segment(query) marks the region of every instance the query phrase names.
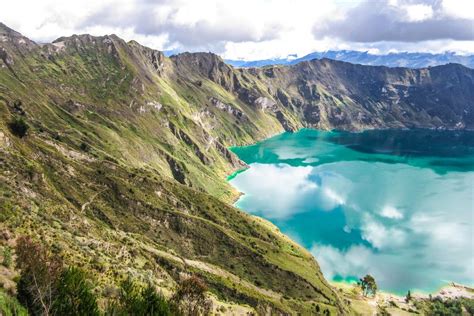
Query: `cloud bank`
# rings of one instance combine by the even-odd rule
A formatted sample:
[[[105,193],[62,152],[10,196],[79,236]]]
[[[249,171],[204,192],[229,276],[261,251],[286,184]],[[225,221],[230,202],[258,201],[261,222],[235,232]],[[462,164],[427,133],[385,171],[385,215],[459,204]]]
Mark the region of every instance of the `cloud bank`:
[[[352,42],[368,42],[368,43],[385,41],[404,42],[415,42],[433,40],[445,40],[468,41],[474,40],[474,18],[457,11],[462,11],[449,5],[454,1],[417,1],[405,0],[393,1],[387,0],[371,1],[367,0],[345,13],[344,19],[331,21],[323,25],[315,25],[314,30],[315,37],[333,37]]]
[[[332,49],[368,50],[374,53],[404,50],[438,52],[450,50],[462,53],[474,52],[474,0],[362,0],[345,1],[335,0],[301,0],[296,2],[288,0],[243,0],[239,1],[217,0],[105,0],[101,1],[85,0],[72,0],[68,1],[50,0],[33,1],[29,0],[17,0],[4,3],[0,12],[0,20],[35,40],[42,42],[51,41],[58,37],[78,33],[88,33],[99,35],[114,33],[128,40],[135,39],[143,44],[160,50],[191,51],[213,51],[227,58],[255,59],[287,56],[295,53],[301,56],[310,52]]]

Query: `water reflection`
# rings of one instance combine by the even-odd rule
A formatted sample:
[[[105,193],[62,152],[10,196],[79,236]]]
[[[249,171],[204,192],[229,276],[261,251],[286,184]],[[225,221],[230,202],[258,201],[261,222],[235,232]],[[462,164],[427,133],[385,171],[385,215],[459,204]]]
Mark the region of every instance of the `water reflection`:
[[[271,220],[284,232],[289,234],[309,249],[317,258],[326,277],[336,279],[353,278],[368,273],[373,273],[383,289],[403,293],[410,289],[432,291],[447,281],[474,284],[472,227],[474,207],[474,172],[467,170],[460,171],[452,164],[433,168],[430,163],[433,157],[445,155],[444,151],[430,153],[432,146],[419,146],[420,150],[414,155],[412,149],[417,147],[410,137],[387,137],[392,140],[383,146],[383,154],[377,149],[361,151],[353,149],[354,143],[359,144],[364,141],[363,133],[355,135],[355,140],[350,141],[347,135],[334,141],[335,134],[305,130],[301,133],[285,134],[253,146],[233,149],[239,156],[250,164],[250,168],[231,180],[232,185],[245,194],[237,203],[238,207]],[[453,137],[451,141],[444,134],[443,138],[452,148],[459,148],[462,153],[454,154],[450,159],[465,163],[473,158],[468,155],[470,143],[465,141],[456,144],[458,138]],[[397,144],[396,154],[389,148]],[[369,142],[380,137],[371,135]],[[402,153],[412,152],[404,157],[398,156]],[[425,142],[427,136],[417,139]]]

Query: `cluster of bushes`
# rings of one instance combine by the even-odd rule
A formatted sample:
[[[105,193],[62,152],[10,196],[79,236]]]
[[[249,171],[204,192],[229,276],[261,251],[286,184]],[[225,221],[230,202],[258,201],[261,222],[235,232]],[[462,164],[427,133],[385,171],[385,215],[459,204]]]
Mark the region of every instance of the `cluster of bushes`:
[[[112,316],[133,315],[141,316],[150,315],[204,315],[209,313],[212,306],[206,295],[207,287],[201,279],[195,276],[190,277],[180,282],[175,294],[171,299],[167,299],[157,291],[151,283],[144,285],[129,278],[121,282],[117,296],[102,304],[105,308],[100,308],[93,284],[84,271],[75,267],[64,267],[62,260],[58,257],[53,255],[41,244],[28,237],[21,237],[17,239],[16,252],[16,266],[20,271],[20,275],[17,285],[17,298],[21,305],[13,298],[6,296],[0,296],[0,315],[26,315],[26,310],[33,315],[108,315]]]
[[[127,315],[172,315],[173,307],[162,295],[158,293],[152,285],[148,284],[144,287],[135,282],[130,278],[128,278],[122,282],[118,298],[109,302],[105,312],[106,315],[112,315],[116,316]]]
[[[427,315],[434,316],[447,316],[462,315],[465,310],[468,315],[474,315],[474,300],[470,299],[463,298],[455,299],[448,299],[444,300],[438,297],[430,300],[429,308],[427,314]]]

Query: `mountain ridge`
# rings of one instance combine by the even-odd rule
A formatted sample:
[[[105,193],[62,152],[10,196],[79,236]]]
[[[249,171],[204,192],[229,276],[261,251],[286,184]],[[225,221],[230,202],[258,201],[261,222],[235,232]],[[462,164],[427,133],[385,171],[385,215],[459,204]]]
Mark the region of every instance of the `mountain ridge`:
[[[181,274],[196,273],[206,280],[217,300],[249,305],[256,312],[282,314],[311,313],[318,306],[333,314],[349,314],[350,309],[323,277],[316,260],[307,251],[290,240],[271,224],[228,205],[239,194],[225,182],[226,175],[245,166],[227,148],[234,145],[248,144],[286,130],[290,131],[305,127],[327,129],[407,128],[411,127],[464,129],[473,127],[474,71],[466,67],[451,65],[419,70],[361,66],[329,60],[307,61],[290,67],[276,66],[263,68],[237,69],[228,65],[218,55],[206,53],[188,53],[169,58],[161,52],[111,36],[84,36],[60,37],[52,44],[19,43],[18,37],[2,37],[0,67],[0,146],[1,204],[6,214],[0,228],[13,236],[27,232],[35,234],[56,249],[70,263],[80,265],[97,277],[99,290],[128,273],[148,278],[165,291],[173,291]],[[25,137],[16,137],[8,124],[16,118],[22,118],[30,127]]]
[[[330,59],[344,61],[357,64],[377,66],[416,68],[423,68],[448,64],[451,63],[458,63],[470,68],[474,68],[474,55],[459,55],[453,52],[448,52],[435,54],[429,53],[412,53],[406,52],[383,54],[371,54],[366,51],[336,50],[330,50],[328,51],[311,53],[299,58],[289,58],[267,59],[250,61],[226,59],[226,62],[236,67],[250,68],[255,67],[262,67],[274,65],[292,65],[304,61],[315,59],[329,58]]]

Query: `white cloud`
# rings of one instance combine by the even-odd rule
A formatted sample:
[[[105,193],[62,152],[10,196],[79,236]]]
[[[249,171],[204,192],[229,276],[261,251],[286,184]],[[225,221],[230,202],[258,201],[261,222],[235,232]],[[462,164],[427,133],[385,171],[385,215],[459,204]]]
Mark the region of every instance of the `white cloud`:
[[[381,216],[392,219],[402,219],[404,216],[398,209],[392,206],[387,205],[387,206],[384,207],[380,213]]]
[[[416,4],[412,5],[406,5],[401,7],[406,11],[408,21],[413,22],[418,22],[423,21],[429,19],[433,17],[433,8],[429,5],[419,4]]]
[[[338,275],[343,277],[362,276],[368,273],[373,273],[371,258],[373,258],[373,252],[368,248],[361,245],[352,246],[347,251],[342,251],[332,246],[315,244],[310,250],[317,260],[326,278],[331,279]]]
[[[134,39],[145,45],[162,50],[170,49],[181,50],[210,50],[232,59],[260,59],[285,56],[296,53],[300,56],[315,51],[334,49],[350,49],[386,52],[390,49],[404,50],[408,40],[412,44],[405,50],[439,52],[447,49],[464,52],[474,52],[474,40],[465,40],[469,31],[465,21],[474,19],[473,0],[418,1],[408,0],[370,2],[365,8],[366,0],[349,1],[329,0],[301,0],[296,3],[289,0],[243,0],[238,2],[225,0],[105,0],[101,1],[18,0],[5,2],[0,13],[0,21],[39,42],[51,41],[61,36],[66,36],[76,33],[90,33],[94,35],[102,35],[113,32],[127,40]],[[388,13],[388,18],[369,20],[370,29],[366,32],[358,27],[361,18],[372,17],[377,10]],[[350,33],[370,35],[376,41],[364,42],[352,37]],[[410,25],[408,30],[393,28],[392,21],[403,21]],[[342,29],[347,37],[338,36],[337,29]],[[357,15],[353,15],[354,10],[363,10]],[[314,38],[314,29],[321,30]]]
[[[344,204],[345,198],[343,193],[344,189],[351,186],[351,182],[339,175],[328,172],[318,172],[318,168],[306,167],[293,167],[285,164],[275,165],[253,163],[249,169],[231,180],[231,184],[240,191],[246,193],[238,202],[238,206],[250,212],[259,214],[271,219],[285,219],[300,213],[308,212],[317,208],[323,211],[331,211]]]
[[[400,248],[406,241],[407,234],[401,229],[396,227],[387,227],[382,223],[375,220],[370,215],[366,214],[361,227],[362,238],[370,243],[374,248],[379,249]]]
[[[307,178],[311,172],[311,167],[292,167],[285,165],[251,164],[251,168],[232,180],[231,183],[240,191],[247,192],[252,195],[244,196],[240,203],[245,203],[246,199],[251,199],[252,203],[246,209],[251,212],[256,209],[261,213],[270,218],[284,218],[305,211],[305,204],[318,189],[318,185]],[[254,180],[261,179],[258,181]]]
[[[256,213],[282,224],[281,229],[311,249],[326,276],[360,277],[367,273],[374,275],[382,288],[394,290],[421,287],[434,290],[445,280],[469,284],[474,283],[474,257],[472,233],[472,217],[474,198],[472,191],[474,172],[460,174],[455,172],[439,175],[430,169],[405,165],[352,161],[342,161],[311,167],[295,167],[252,164],[249,170],[238,175],[231,183],[241,191],[249,193],[239,205],[243,209]],[[283,157],[304,159],[305,151],[301,148],[291,151],[286,147],[292,142],[285,140],[279,149],[275,144],[268,144],[273,153],[279,152]],[[328,231],[334,235],[317,235],[336,222]],[[306,157],[312,157],[314,146],[306,150]],[[307,220],[322,220],[314,224],[314,232]],[[302,212],[313,212],[308,217],[301,215]],[[343,216],[341,223],[337,223],[339,216]],[[292,216],[296,214],[301,214],[296,219]]]
[[[442,0],[442,8],[445,14],[457,18],[469,19],[474,20],[474,1],[470,0]]]

